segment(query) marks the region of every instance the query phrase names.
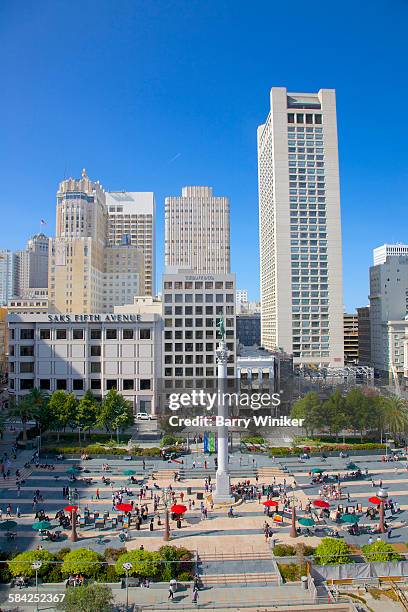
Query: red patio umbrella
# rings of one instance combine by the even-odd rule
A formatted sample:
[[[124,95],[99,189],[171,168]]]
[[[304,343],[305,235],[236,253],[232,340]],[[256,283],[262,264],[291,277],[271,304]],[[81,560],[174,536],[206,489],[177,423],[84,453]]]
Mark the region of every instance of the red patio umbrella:
[[[267,501],[262,502],[264,506],[269,507],[278,507],[279,503],[273,500],[265,500]]]
[[[331,505],[327,502],[323,500],[317,499],[312,502],[315,507],[328,509],[330,506]]]
[[[117,505],[116,506],[116,510],[121,511],[126,513],[131,511],[132,509],[132,505],[129,503],[121,503]]]
[[[375,504],[376,505],[380,505],[382,501],[379,497],[375,496],[373,496],[368,499],[369,503]]]
[[[69,505],[64,508],[64,510],[67,512],[71,512],[75,511],[75,513],[78,509],[78,506],[74,505]]]
[[[185,505],[179,504],[173,504],[170,509],[173,514],[183,514],[187,511],[187,507]]]

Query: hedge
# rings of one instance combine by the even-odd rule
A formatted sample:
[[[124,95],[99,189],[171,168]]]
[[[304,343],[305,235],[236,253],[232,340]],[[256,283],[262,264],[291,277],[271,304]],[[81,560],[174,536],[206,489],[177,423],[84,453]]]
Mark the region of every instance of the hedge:
[[[126,456],[131,455],[136,456],[153,457],[160,456],[160,448],[156,447],[147,448],[131,447],[131,449],[121,448],[116,448],[108,446],[106,447],[101,445],[75,446],[47,446],[42,446],[42,454],[62,454],[66,455],[87,453],[89,455],[107,455]]]

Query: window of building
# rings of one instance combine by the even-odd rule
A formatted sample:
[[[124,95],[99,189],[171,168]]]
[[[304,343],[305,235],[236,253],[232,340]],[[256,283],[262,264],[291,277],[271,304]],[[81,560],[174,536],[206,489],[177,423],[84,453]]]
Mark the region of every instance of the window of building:
[[[34,329],[21,329],[20,332],[20,339],[23,340],[34,340]]]
[[[294,123],[294,113],[288,113],[288,123]]]
[[[101,371],[101,363],[99,362],[91,362],[90,367],[91,374],[92,373],[100,373]]]
[[[123,340],[133,340],[134,336],[134,330],[132,329],[123,329]]]
[[[140,339],[143,340],[150,340],[151,338],[151,329],[149,328],[147,329],[140,329]]]
[[[83,390],[84,386],[84,382],[83,379],[74,379],[72,383],[73,386],[72,387],[74,391],[76,391]]]
[[[106,389],[108,390],[113,389],[117,389],[118,387],[118,385],[117,380],[113,379],[107,379],[106,382]]]
[[[134,380],[132,379],[124,379],[123,382],[123,390],[133,390],[134,388]]]
[[[140,379],[140,390],[147,390],[151,389],[151,380],[149,379]]]
[[[91,389],[94,390],[101,389],[101,380],[97,379],[92,379],[91,382]]]
[[[90,333],[91,337],[91,340],[99,340],[102,338],[102,334],[101,329],[91,329]]]
[[[40,379],[39,384],[40,391],[41,390],[50,390],[50,379]]]
[[[20,346],[20,356],[23,357],[33,357],[34,355],[34,346]]]
[[[84,337],[84,330],[82,329],[74,329],[73,332],[73,339],[76,340],[82,340]]]
[[[40,329],[40,339],[43,340],[49,340],[51,337],[51,330],[49,329]]]
[[[20,365],[20,373],[34,373],[34,362],[21,362]]]
[[[117,329],[107,329],[106,332],[106,339],[109,340],[116,340],[117,338]]]
[[[20,382],[20,389],[23,390],[30,390],[34,388],[34,380],[32,379],[21,379]]]
[[[65,329],[57,329],[56,332],[56,340],[66,340],[67,336],[67,330]]]
[[[322,115],[320,114],[315,114],[315,124],[322,124]]]
[[[67,383],[66,379],[57,379],[56,382],[56,389],[59,390],[66,390],[67,388]]]
[[[90,350],[91,348],[91,356],[94,357],[100,357],[101,355],[101,346],[99,345],[91,345]]]

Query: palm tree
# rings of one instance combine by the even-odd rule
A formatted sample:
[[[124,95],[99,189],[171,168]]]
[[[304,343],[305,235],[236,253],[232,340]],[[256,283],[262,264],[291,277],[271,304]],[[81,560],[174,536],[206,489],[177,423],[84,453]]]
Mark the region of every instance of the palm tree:
[[[394,437],[398,437],[402,434],[408,432],[408,405],[404,400],[396,396],[388,398],[383,402],[384,420],[389,431]]]

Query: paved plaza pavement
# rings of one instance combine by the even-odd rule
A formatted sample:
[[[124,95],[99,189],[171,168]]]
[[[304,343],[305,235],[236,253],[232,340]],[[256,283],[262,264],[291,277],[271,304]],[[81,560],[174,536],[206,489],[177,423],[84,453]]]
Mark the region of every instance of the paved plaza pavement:
[[[124,471],[130,469],[154,491],[160,494],[162,488],[171,484],[180,502],[180,492],[184,493],[184,504],[190,499],[196,499],[195,510],[187,511],[180,530],[171,520],[171,543],[194,550],[198,563],[197,568],[207,586],[200,594],[200,603],[231,602],[237,596],[236,605],[243,596],[246,601],[290,600],[288,585],[278,586],[276,571],[270,546],[265,540],[263,529],[265,518],[273,526],[275,542],[318,544],[320,540],[318,536],[290,538],[290,514],[283,515],[283,524],[276,525],[264,515],[264,507],[258,500],[243,502],[234,506],[235,518],[228,518],[226,507],[209,508],[207,520],[201,520],[200,503],[196,493],[203,493],[205,501],[204,478],[210,476],[215,481],[214,459],[199,453],[193,453],[183,458],[183,464],[158,460],[146,459],[144,470],[142,458],[135,458],[130,461],[118,458],[107,460],[96,458],[85,461],[69,459],[59,462],[48,457],[46,461],[54,466],[54,470],[33,467],[25,476],[26,482],[19,493],[13,480],[0,482],[0,505],[4,522],[7,504],[12,506],[12,519],[18,523],[14,530],[18,536],[13,540],[7,539],[5,531],[0,529],[0,545],[2,550],[26,550],[41,547],[54,551],[65,545],[71,548],[86,547],[102,552],[107,547],[121,547],[118,529],[97,530],[92,526],[78,527],[79,540],[73,544],[68,538],[70,532],[63,532],[63,539],[57,542],[44,541],[31,527],[35,521],[32,500],[37,488],[45,499],[36,509],[43,508],[53,524],[55,513],[67,504],[62,494],[62,487],[70,485],[79,491],[79,515],[87,505],[90,511],[109,512],[111,516],[117,516],[110,499],[113,491],[127,484],[135,494],[123,501],[133,500],[138,503],[139,486],[130,484]],[[359,480],[348,478],[346,466],[350,459],[331,457],[324,461],[320,458],[312,458],[300,464],[297,458],[272,459],[262,455],[245,455],[235,454],[229,459],[233,484],[247,479],[254,484],[257,475],[259,484],[287,484],[289,498],[292,494],[291,483],[296,482],[295,493],[298,517],[303,516],[306,502],[317,498],[321,485],[312,485],[309,471],[315,467],[325,470],[328,475],[342,474],[343,500],[330,502],[333,508],[340,502],[344,506],[359,503],[366,509],[369,497],[377,492],[371,481],[377,483],[380,479],[390,498],[398,502],[401,510],[389,523],[395,527],[390,543],[408,543],[408,527],[406,523],[408,508],[408,470],[405,462],[383,462],[378,455],[353,456],[351,460],[364,470],[368,469],[368,477]],[[156,550],[163,545],[163,527],[158,527],[156,519],[154,530],[150,532],[147,520],[138,532],[134,527],[130,529],[131,540],[126,544],[128,549],[139,548],[142,544],[146,550]],[[150,605],[166,605],[167,590],[156,588],[138,590],[138,596]],[[351,536],[344,527],[338,527],[347,542],[359,546],[367,543],[369,535]],[[107,461],[111,469],[105,474],[112,480],[112,486],[106,486],[101,482],[102,466]],[[70,484],[68,471],[74,464],[82,467],[75,482]],[[24,463],[31,454],[26,451],[20,454],[12,470]],[[180,603],[191,601],[191,593],[180,594]],[[149,492],[145,501],[152,516],[152,503]],[[174,482],[174,473],[180,471],[182,482]],[[266,600],[251,596],[255,588]],[[335,527],[334,521],[328,520],[322,527]],[[93,482],[89,485],[82,481],[81,477],[92,478]],[[247,596],[238,593],[245,584]],[[160,503],[159,512],[164,523],[163,507]],[[20,519],[15,516],[17,506],[21,514]],[[95,499],[97,488],[100,492],[100,500]],[[257,588],[250,582],[258,580]],[[344,497],[350,493],[350,502]],[[270,594],[263,589],[273,589]],[[230,579],[234,576],[238,577],[238,581]],[[193,492],[187,494],[189,486]]]

